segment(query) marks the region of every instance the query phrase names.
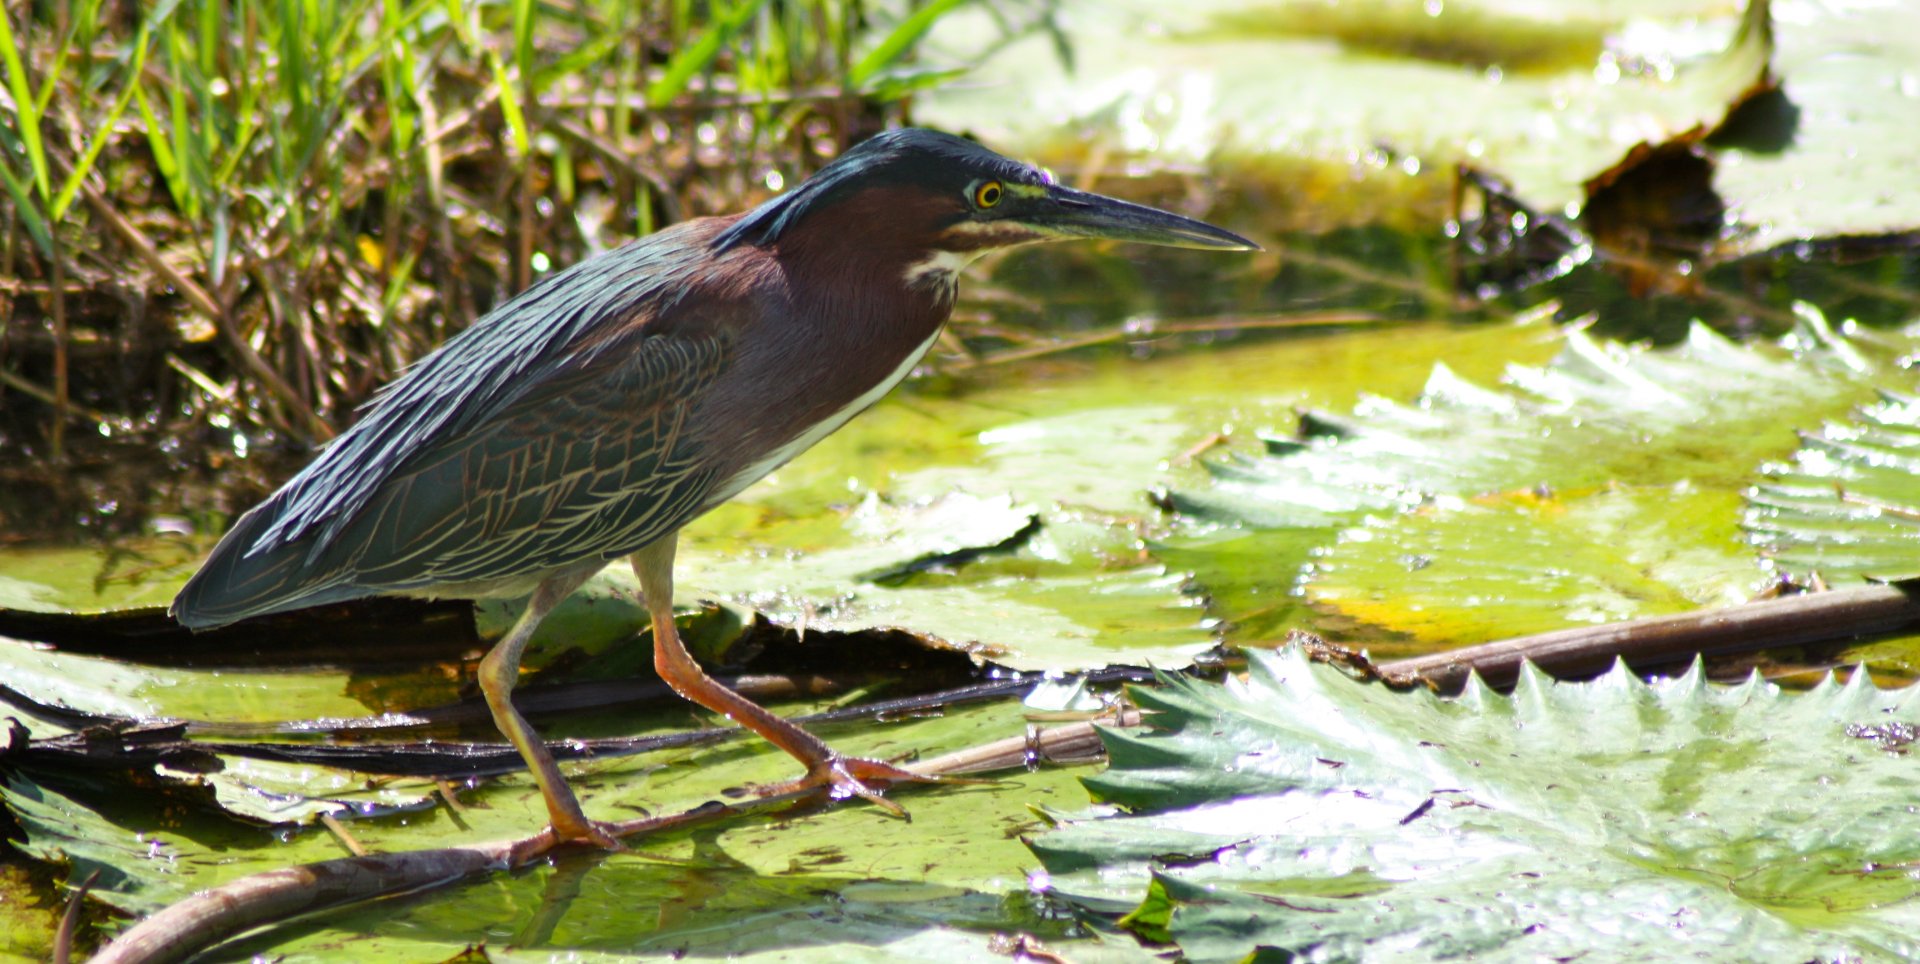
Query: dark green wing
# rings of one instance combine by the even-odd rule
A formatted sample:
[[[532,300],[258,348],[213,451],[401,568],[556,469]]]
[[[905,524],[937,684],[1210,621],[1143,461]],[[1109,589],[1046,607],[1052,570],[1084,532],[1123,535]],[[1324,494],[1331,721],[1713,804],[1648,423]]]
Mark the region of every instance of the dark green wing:
[[[393,462],[356,508],[290,541],[262,540],[261,535],[283,514],[292,484],[241,519],[174,603],[175,616],[188,626],[214,626],[250,616],[377,594],[538,577],[559,568],[626,555],[685,523],[700,509],[716,481],[710,458],[683,429],[689,412],[726,363],[726,345],[718,335],[648,334],[638,325],[574,354],[478,422],[413,450]]]
[[[725,362],[724,345],[713,336],[635,336],[605,346],[576,370],[559,372],[478,428],[411,459],[340,532],[322,558],[367,587],[412,588],[533,576],[591,559],[606,560],[629,554],[688,521],[714,486],[712,460],[682,431],[691,407]]]

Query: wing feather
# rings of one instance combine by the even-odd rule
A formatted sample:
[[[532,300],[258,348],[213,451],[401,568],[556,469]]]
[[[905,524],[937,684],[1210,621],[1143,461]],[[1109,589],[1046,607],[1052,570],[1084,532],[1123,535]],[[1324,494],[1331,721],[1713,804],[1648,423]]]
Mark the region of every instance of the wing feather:
[[[576,362],[574,349],[593,334],[667,312],[683,297],[706,246],[688,239],[696,225],[689,221],[551,275],[505,303],[423,359],[374,397],[357,424],[322,450],[318,458],[277,492],[277,512],[256,531],[246,550],[253,555],[318,534],[306,544],[315,559],[346,528],[404,461],[491,423]]]
[[[367,595],[530,579],[561,568],[625,555],[678,528],[703,508],[716,483],[712,456],[685,430],[688,414],[727,363],[728,345],[721,334],[654,334],[636,326],[575,353],[456,431],[444,428],[343,506],[305,527],[272,527],[291,502],[311,495],[290,485],[240,521],[174,603],[176,616],[189,625],[212,626],[255,615]],[[300,531],[290,542],[282,533]]]

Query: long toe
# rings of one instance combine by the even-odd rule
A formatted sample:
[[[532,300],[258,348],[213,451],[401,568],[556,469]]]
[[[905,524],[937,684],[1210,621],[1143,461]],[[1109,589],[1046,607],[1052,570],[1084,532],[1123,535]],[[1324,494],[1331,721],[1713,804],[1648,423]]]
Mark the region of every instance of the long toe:
[[[908,811],[883,795],[885,790],[898,783],[974,782],[920,773],[882,761],[856,757],[846,757],[835,754],[811,766],[805,775],[788,783],[761,788],[762,794],[773,795],[824,789],[832,799],[862,798],[903,819],[909,819]]]
[[[626,850],[625,846],[611,833],[609,825],[589,820],[576,822],[568,820],[563,827],[560,822],[551,825],[550,831],[557,842],[583,844],[614,852],[622,852]]]

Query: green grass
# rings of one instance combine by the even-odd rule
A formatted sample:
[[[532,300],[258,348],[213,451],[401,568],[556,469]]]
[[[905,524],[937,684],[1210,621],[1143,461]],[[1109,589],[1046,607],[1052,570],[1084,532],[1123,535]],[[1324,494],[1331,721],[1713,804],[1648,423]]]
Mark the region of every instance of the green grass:
[[[873,5],[840,0],[487,0],[176,0],[150,5],[44,0],[10,5],[0,21],[0,255],[0,445],[23,458],[0,468],[0,485],[21,482],[27,464],[67,465],[71,438],[199,439],[225,451],[237,433],[253,444],[299,449],[325,438],[380,382],[539,274],[677,220],[736,209],[798,179],[845,143],[903,118],[903,99],[953,72],[916,63],[915,46],[931,26],[969,0]],[[1021,30],[1018,4],[996,6],[1006,30]]]

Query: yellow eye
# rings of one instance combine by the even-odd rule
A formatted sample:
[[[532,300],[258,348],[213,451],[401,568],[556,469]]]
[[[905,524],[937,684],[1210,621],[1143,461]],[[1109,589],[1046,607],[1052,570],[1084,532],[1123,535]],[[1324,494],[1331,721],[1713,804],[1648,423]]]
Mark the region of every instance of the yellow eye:
[[[976,186],[973,195],[974,204],[981,209],[986,209],[994,207],[1002,200],[1004,193],[1001,183],[997,181],[988,181]]]

